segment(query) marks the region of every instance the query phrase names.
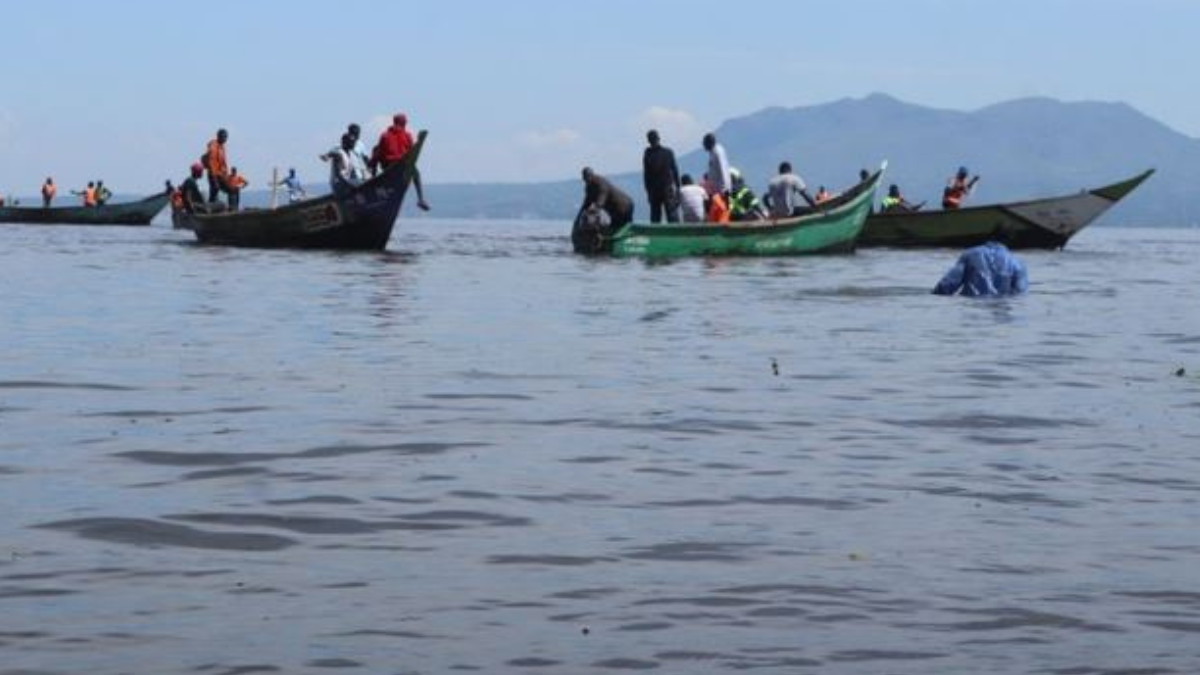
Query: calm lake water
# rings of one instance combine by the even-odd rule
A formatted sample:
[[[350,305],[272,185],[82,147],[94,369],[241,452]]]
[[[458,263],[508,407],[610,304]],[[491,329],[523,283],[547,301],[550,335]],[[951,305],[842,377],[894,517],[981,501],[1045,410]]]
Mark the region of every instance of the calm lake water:
[[[855,256],[795,259],[688,260],[667,265],[571,256],[565,223],[403,221],[385,255],[278,252],[201,247],[170,229],[0,226],[0,674],[488,673],[908,673],[1192,674],[1200,666],[1200,230],[1091,229],[1062,252],[1026,252],[1033,293],[1001,302],[928,295],[956,252],[861,251]]]

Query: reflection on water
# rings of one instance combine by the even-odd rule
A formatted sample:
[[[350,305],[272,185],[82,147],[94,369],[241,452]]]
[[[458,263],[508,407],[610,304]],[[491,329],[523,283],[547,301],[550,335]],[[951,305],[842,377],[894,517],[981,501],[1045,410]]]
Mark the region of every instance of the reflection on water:
[[[828,258],[647,262],[576,259],[557,224],[420,221],[401,225],[388,253],[351,255],[205,248],[164,229],[0,227],[0,664],[0,673],[511,672],[818,673],[1194,673],[1200,660],[1200,541],[1193,524],[1200,510],[1200,317],[1193,311],[1200,237],[1191,231],[1094,229],[1064,252],[1024,254],[1034,282],[1029,297],[995,301],[938,298],[927,293],[956,252],[867,251]]]

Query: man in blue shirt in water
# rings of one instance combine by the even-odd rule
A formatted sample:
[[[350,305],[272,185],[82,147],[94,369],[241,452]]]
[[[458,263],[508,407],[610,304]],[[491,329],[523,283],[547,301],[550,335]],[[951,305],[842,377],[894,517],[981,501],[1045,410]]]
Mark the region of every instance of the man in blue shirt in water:
[[[994,240],[967,250],[961,254],[957,262],[938,283],[932,293],[940,295],[953,295],[961,291],[961,295],[974,297],[1015,295],[1027,292],[1029,287],[1027,271],[1023,262],[1011,253],[1003,243]]]

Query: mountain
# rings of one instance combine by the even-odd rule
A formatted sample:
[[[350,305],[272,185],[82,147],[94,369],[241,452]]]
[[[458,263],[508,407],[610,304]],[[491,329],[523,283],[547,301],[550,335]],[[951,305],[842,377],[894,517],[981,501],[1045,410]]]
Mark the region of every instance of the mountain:
[[[1200,141],[1175,131],[1124,103],[1064,102],[1046,98],[1019,99],[968,112],[937,109],[907,103],[880,93],[859,99],[845,99],[821,105],[792,108],[773,107],[724,122],[715,132],[730,158],[756,190],[761,190],[782,159],[788,159],[814,190],[820,184],[837,190],[854,182],[860,169],[890,161],[885,183],[898,183],[910,200],[936,202],[946,179],[962,164],[983,177],[972,200],[977,204],[1056,195],[1116,182],[1153,166],[1158,173],[1102,219],[1105,224],[1188,226],[1200,224],[1200,200],[1193,197],[1200,185]],[[583,193],[578,179],[548,183],[514,184],[430,184],[427,189],[440,217],[536,218],[571,219]],[[638,171],[611,177],[639,201],[638,215],[643,218],[647,211]],[[680,156],[681,169],[698,177],[704,173],[705,156],[698,150]],[[693,139],[670,139],[678,150],[692,145]],[[635,168],[642,148],[630,148]]]

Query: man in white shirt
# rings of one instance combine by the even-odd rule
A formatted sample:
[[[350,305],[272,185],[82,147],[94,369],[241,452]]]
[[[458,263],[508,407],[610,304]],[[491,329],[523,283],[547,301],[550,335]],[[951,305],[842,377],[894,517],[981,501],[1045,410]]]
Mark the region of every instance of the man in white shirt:
[[[797,197],[801,197],[811,207],[816,208],[816,203],[807,191],[805,182],[793,172],[791,164],[785,161],[779,165],[779,175],[769,181],[767,193],[764,200],[772,218],[788,218],[797,215],[802,208]]]
[[[702,187],[696,184],[690,175],[686,174],[681,177],[680,201],[682,221],[686,223],[702,222],[705,220],[707,191]]]
[[[724,148],[717,141],[714,133],[708,133],[703,138],[703,147],[708,153],[709,158],[708,167],[708,178],[711,190],[715,193],[720,193],[727,196],[732,188],[732,182],[729,163]]]

